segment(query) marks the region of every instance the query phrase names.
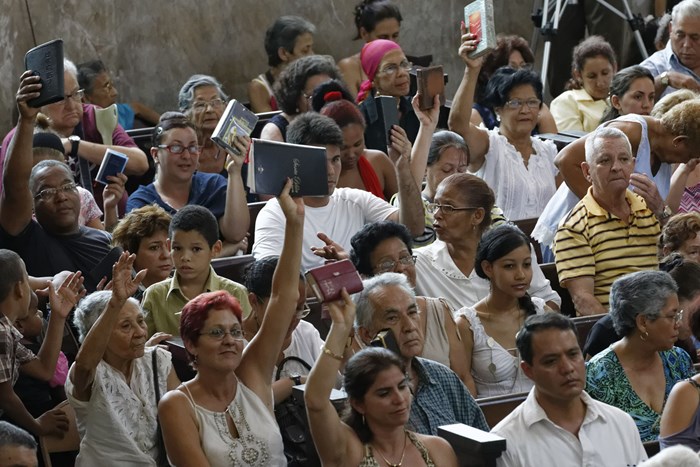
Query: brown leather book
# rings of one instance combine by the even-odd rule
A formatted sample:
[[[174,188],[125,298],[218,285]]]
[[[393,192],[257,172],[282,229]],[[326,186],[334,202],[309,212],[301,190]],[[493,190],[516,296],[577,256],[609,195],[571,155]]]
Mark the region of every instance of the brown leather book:
[[[440,99],[440,105],[444,105],[445,101],[444,88],[445,90],[445,78],[442,66],[430,66],[432,67],[421,68],[417,69],[417,86],[420,97],[419,104],[419,108],[422,110],[432,109],[435,95],[439,95]]]

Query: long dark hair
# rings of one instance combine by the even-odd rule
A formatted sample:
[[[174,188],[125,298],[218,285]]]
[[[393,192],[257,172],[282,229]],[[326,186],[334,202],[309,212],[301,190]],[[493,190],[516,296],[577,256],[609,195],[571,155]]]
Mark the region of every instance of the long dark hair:
[[[615,95],[621,99],[624,94],[627,93],[632,83],[636,80],[642,78],[647,78],[651,80],[652,84],[654,83],[654,77],[648,69],[637,65],[620,70],[613,78],[610,87],[609,94],[611,98]],[[615,108],[611,102],[599,122],[602,123],[615,119],[621,115],[618,109]]]

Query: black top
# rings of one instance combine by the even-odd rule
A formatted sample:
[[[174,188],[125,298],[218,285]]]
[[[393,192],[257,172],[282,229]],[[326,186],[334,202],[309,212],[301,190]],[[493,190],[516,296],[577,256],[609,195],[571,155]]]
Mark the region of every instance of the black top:
[[[268,123],[275,124],[273,125],[277,126],[281,133],[284,141],[286,142],[286,130],[290,123],[281,113],[274,116],[270,119]]]
[[[379,110],[376,105],[374,93],[360,103],[360,109],[364,117],[366,125],[364,136],[365,136],[365,146],[369,149],[379,150],[388,153],[388,149],[386,143],[386,136],[384,126],[379,114]],[[400,114],[399,124],[406,132],[409,140],[413,143],[418,133],[420,123],[411,105],[410,100],[406,97],[400,97],[398,109]]]

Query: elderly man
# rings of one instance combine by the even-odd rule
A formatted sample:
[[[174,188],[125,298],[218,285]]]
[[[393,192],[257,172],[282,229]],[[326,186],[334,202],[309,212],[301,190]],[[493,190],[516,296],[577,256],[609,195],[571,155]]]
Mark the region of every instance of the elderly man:
[[[85,286],[88,292],[94,291],[102,277],[111,274],[111,236],[104,231],[79,226],[80,198],[70,169],[67,164],[52,160],[42,161],[33,168],[32,143],[36,116],[39,110],[27,105],[27,101],[38,96],[41,85],[38,77],[26,71],[22,76],[17,98],[20,117],[8,153],[3,174],[4,190],[0,199],[0,247],[16,251],[25,262],[28,273],[33,276],[52,276],[62,271],[82,271],[85,278]]]
[[[655,53],[641,63],[642,66],[650,70],[655,77],[656,96],[657,100],[666,94],[682,88],[700,91],[700,0],[683,0],[674,7],[671,14],[671,22],[669,26],[670,35],[669,40],[665,48]]]
[[[659,222],[642,198],[628,190],[634,162],[629,141],[624,133],[615,128],[603,127],[595,131],[585,142],[586,161],[581,164],[584,175],[592,184],[587,193],[571,211],[556,231],[554,249],[556,266],[561,284],[570,291],[577,312],[581,315],[601,314],[607,312],[609,290],[614,280],[625,274],[641,270],[657,268],[656,243],[660,230]]]
[[[0,421],[0,467],[35,467],[38,465],[37,454],[37,443],[31,435],[22,429],[5,421]]]
[[[535,384],[524,402],[493,428],[492,432],[507,439],[507,449],[497,461],[498,467],[521,466],[556,465],[560,467],[589,465],[602,466],[625,466],[636,465],[647,457],[634,422],[630,416],[617,408],[594,400],[583,390],[586,383],[585,363],[578,342],[575,327],[570,319],[555,313],[529,316],[516,337],[516,345],[522,359],[521,366],[524,372]]]
[[[438,426],[455,423],[463,423],[484,430],[488,430],[484,416],[466,387],[455,373],[447,367],[439,363],[418,357],[423,352],[424,338],[420,330],[420,320],[414,292],[403,274],[395,273],[385,273],[364,281],[364,290],[355,296],[356,316],[355,321],[356,331],[363,344],[368,345],[380,330],[389,329],[393,332],[400,355],[405,361],[408,369],[409,384],[414,398],[412,403],[409,424],[412,430],[422,434],[437,435]]]
[[[367,223],[382,220],[390,220],[405,224],[414,236],[422,234],[424,227],[424,217],[420,192],[411,174],[407,156],[402,155],[397,162],[400,209],[366,191],[352,188],[336,188],[341,168],[340,150],[343,145],[343,133],[331,118],[315,113],[306,113],[294,119],[287,131],[287,141],[291,143],[326,147],[329,195],[321,197],[304,197],[305,219],[302,259],[302,268],[307,269],[323,264],[329,249],[336,250],[335,246],[339,245],[346,251],[350,251],[350,238]],[[255,227],[255,241],[252,252],[256,259],[277,255],[281,252],[284,234],[284,216],[276,199],[271,199],[258,215]],[[327,248],[312,248],[318,241],[317,235],[327,243]],[[330,239],[338,243],[333,244]]]

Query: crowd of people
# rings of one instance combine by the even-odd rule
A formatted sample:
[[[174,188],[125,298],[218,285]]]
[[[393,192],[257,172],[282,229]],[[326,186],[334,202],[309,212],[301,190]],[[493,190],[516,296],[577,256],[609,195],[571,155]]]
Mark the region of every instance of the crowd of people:
[[[447,108],[437,96],[426,110],[411,85],[413,66],[399,44],[402,12],[393,0],[363,0],[353,10],[361,52],[340,60],[314,54],[315,25],[297,15],[277,18],[264,35],[269,68],[250,81],[247,100],[252,111],[266,115],[259,138],[325,149],[327,195],[293,198],[291,178],[277,196],[257,196],[245,187],[251,137],[238,135],[227,150],[210,140],[230,98],[216,77],[197,73],[179,88],[178,107],[160,114],[141,102],[119,103],[108,67],[97,58],[80,64],[64,61],[64,100],[38,108],[28,105],[42,91],[42,79],[29,69],[20,76],[16,96],[19,121],[3,140],[0,164],[0,465],[37,466],[37,443],[76,426],[81,442],[74,465],[185,466],[297,466],[309,461],[292,448],[307,427],[319,461],[325,466],[460,466],[454,447],[438,435],[440,426],[460,423],[504,437],[507,445],[497,465],[647,465],[649,442],[660,445],[661,459],[700,450],[700,377],[695,374],[700,340],[700,0],[683,0],[668,6],[667,39],[647,60],[631,65],[617,42],[592,34],[571,49],[571,67],[557,67],[557,81],[569,81],[547,106],[542,77],[533,69],[535,55],[521,36],[502,35],[488,55],[472,58],[480,39],[462,23],[454,51],[465,67]],[[314,293],[304,273],[318,266],[348,259],[362,278],[362,291],[323,304],[323,316],[310,316]],[[522,404],[490,428],[479,403],[492,396],[521,397]],[[97,171],[108,148],[128,157],[124,172],[97,182]],[[230,276],[214,269],[215,259],[236,256],[250,263],[243,275]],[[306,411],[301,432],[290,433],[279,409],[292,403]],[[588,334],[580,335],[575,321],[559,312],[566,306],[597,320]],[[152,142],[145,153],[126,132],[139,124],[152,129]],[[395,104],[399,123],[385,129],[381,105]],[[331,401],[334,389],[345,391],[344,412]],[[562,148],[556,132],[579,136]],[[249,202],[265,203],[252,218]],[[555,269],[558,280],[550,283],[544,271]],[[303,384],[303,402],[293,389]],[[330,329],[313,326],[324,319]]]

